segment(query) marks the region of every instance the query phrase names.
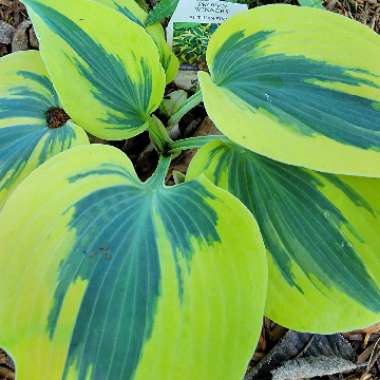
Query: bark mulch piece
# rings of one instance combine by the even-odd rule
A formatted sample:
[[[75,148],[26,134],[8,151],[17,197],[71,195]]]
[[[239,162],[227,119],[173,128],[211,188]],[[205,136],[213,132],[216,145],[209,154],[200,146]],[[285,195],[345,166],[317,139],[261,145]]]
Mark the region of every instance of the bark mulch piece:
[[[365,329],[343,334],[336,334],[323,336],[314,334],[298,333],[286,329],[265,318],[260,339],[244,380],[269,380],[276,371],[288,363],[299,361],[299,365],[306,364],[304,370],[306,375],[300,379],[309,379],[307,375],[312,363],[312,369],[318,369],[318,365],[327,365],[329,358],[337,361],[342,360],[353,364],[354,370],[343,374],[338,374],[320,377],[314,377],[310,379],[338,380],[380,380],[380,323]]]
[[[28,20],[28,16],[24,5],[18,0],[0,0],[0,57],[15,51],[33,49],[38,48],[38,43],[30,21]]]
[[[14,380],[15,378],[15,368],[14,364],[12,360],[4,351],[0,349],[0,380]]]
[[[27,13],[24,5],[18,0],[0,0],[0,19],[6,22],[16,28],[17,28],[20,23],[27,19]]]

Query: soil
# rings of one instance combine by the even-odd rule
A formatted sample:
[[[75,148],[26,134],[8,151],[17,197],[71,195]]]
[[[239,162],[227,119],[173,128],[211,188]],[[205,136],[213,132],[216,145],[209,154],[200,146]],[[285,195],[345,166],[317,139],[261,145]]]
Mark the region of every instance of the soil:
[[[52,107],[46,112],[46,116],[47,122],[49,128],[54,129],[62,127],[70,118],[63,109],[55,107]]]

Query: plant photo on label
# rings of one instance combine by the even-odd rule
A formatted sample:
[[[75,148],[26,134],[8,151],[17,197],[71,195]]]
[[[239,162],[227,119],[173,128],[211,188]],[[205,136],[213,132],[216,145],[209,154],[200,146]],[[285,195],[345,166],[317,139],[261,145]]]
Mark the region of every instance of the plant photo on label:
[[[205,59],[205,53],[207,49],[208,42],[212,34],[214,33],[218,26],[217,24],[203,24],[179,22],[174,24],[173,50],[174,52],[181,62],[191,64],[201,64]]]
[[[323,9],[280,4],[260,6],[235,15],[211,33],[206,55],[208,68],[198,73],[199,88],[192,96],[173,90],[180,62],[166,42],[162,19],[170,15],[178,2],[161,0],[150,13],[142,0],[23,0],[39,41],[39,50],[18,51],[0,58],[0,266],[2,270],[0,293],[0,345],[16,362],[16,380],[242,380],[259,339],[264,315],[284,327],[302,332],[330,334],[368,327],[380,321],[380,50],[379,35],[362,24]],[[197,107],[207,114],[221,134],[177,138],[180,121],[190,120]],[[146,139],[158,162],[152,175],[142,176],[125,151],[139,139]],[[191,149],[198,149],[186,168],[186,176],[172,174],[174,161]]]

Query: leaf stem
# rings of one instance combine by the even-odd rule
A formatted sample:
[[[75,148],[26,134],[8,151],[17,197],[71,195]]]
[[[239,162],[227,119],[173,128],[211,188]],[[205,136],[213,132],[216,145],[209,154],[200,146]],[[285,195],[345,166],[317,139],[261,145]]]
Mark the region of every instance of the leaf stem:
[[[172,158],[171,154],[168,156],[162,155],[161,154],[155,171],[152,175],[146,182],[146,184],[147,184],[154,188],[159,187],[165,185],[165,182]]]
[[[186,101],[179,110],[170,117],[169,122],[168,121],[169,126],[172,126],[176,124],[190,111],[202,102],[203,100],[202,94],[200,90],[199,91],[186,100]]]
[[[199,148],[203,147],[203,146],[212,141],[217,141],[226,142],[228,141],[227,137],[226,137],[222,135],[209,135],[207,136],[203,136],[193,137],[177,140],[171,143],[170,146],[169,153],[172,153],[185,150]]]

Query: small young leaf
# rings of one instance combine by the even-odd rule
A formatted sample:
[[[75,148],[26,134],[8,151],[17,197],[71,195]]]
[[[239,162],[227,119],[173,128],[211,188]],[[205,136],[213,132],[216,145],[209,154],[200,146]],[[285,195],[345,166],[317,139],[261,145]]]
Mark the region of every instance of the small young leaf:
[[[179,0],[160,0],[159,2],[149,14],[149,15],[146,22],[147,25],[151,25],[161,21],[165,18],[170,17],[174,12],[179,2]]]

